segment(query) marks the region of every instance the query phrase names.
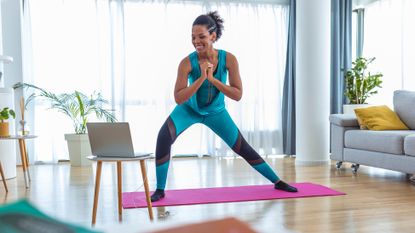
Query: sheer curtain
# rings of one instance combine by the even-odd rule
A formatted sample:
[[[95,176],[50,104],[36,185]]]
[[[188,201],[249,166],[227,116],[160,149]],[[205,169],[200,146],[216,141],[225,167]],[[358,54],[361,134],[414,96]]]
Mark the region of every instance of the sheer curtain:
[[[280,154],[282,149],[281,130],[281,100],[287,38],[288,5],[199,1],[141,1],[46,0],[42,1],[30,1],[30,17],[24,22],[32,24],[30,41],[33,58],[31,62],[34,68],[32,83],[48,90],[58,93],[78,90],[87,93],[99,91],[110,101],[119,121],[129,121],[136,150],[154,151],[158,131],[165,120],[175,106],[173,92],[179,61],[194,51],[191,41],[191,25],[195,17],[210,10],[217,10],[225,20],[225,30],[222,38],[215,44],[216,48],[231,52],[238,58],[244,89],[244,96],[240,102],[227,100],[227,107],[234,120],[249,143],[262,154]],[[35,105],[34,120],[35,133],[39,135],[35,152],[35,160],[49,162],[68,158],[63,134],[73,132],[70,121],[53,110],[45,110],[47,104],[37,101]],[[173,147],[173,154],[194,154],[229,155],[233,152],[205,126],[195,124],[178,138]]]
[[[399,1],[391,0],[380,0],[365,7],[365,31],[363,56],[368,57],[376,57],[376,59],[370,67],[371,71],[383,73],[384,77],[382,77],[383,83],[379,93],[368,100],[370,104],[386,104],[393,107],[393,91],[400,89],[415,90],[415,66],[412,64],[415,59],[415,28],[413,24],[415,17],[413,13],[415,10],[415,1],[411,0],[403,0]]]

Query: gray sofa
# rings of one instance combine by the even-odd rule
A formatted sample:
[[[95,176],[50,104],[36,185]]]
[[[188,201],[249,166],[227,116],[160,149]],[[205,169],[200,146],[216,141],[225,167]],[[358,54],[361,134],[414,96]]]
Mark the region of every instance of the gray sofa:
[[[360,164],[375,167],[397,171],[409,174],[415,174],[415,92],[400,90],[394,92],[394,97],[393,102],[394,106],[394,110],[410,130],[380,131],[364,130],[360,130],[355,115],[337,114],[332,114],[329,118],[331,126],[331,159],[337,161],[336,166],[338,168],[342,167],[342,162],[348,162],[353,163],[352,170],[356,174]]]

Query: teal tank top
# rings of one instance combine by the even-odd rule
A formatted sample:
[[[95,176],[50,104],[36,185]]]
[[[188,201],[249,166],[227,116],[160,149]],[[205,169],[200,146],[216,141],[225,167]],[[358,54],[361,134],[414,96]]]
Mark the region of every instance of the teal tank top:
[[[221,92],[212,84],[206,79],[198,90],[185,104],[201,115],[206,115],[214,113],[218,113],[225,109],[224,94]],[[222,50],[218,50],[218,64],[214,73],[214,77],[219,80],[226,85],[227,80],[227,76],[228,72],[226,68],[226,51]],[[196,51],[189,55],[190,60],[192,69],[188,76],[188,81],[190,85],[196,81],[201,75],[198,56]]]

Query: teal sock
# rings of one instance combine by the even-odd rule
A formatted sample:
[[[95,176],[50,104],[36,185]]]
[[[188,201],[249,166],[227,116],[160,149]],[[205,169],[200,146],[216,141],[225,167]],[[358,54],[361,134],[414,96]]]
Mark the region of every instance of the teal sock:
[[[157,190],[158,189],[164,190],[166,185],[167,174],[169,166],[170,161],[167,161],[167,162],[161,165],[157,166],[156,167],[157,186]]]
[[[256,165],[252,165],[252,167],[256,170],[273,183],[274,183],[280,179],[272,169],[266,162],[263,162],[263,163]]]

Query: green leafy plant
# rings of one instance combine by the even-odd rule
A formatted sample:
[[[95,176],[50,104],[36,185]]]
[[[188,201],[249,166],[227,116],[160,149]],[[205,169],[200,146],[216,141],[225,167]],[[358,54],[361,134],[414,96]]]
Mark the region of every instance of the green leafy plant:
[[[2,122],[2,123],[7,120],[11,117],[14,119],[15,117],[15,112],[11,109],[10,109],[7,107],[3,108],[0,112],[0,122]]]
[[[368,65],[372,63],[375,59],[374,57],[368,59],[361,57],[355,60],[352,64],[352,68],[346,72],[345,77],[345,95],[348,99],[350,104],[366,104],[366,99],[372,95],[379,93],[376,89],[381,87],[382,82],[380,78],[383,76],[381,73],[371,74],[368,70],[367,72]]]
[[[91,114],[95,114],[98,119],[104,119],[108,122],[115,122],[116,120],[112,110],[104,109],[104,105],[108,104],[108,101],[104,99],[100,93],[93,93],[92,95],[88,96],[78,91],[74,91],[73,93],[65,93],[57,95],[51,92],[45,90],[34,85],[25,83],[18,83],[13,86],[15,89],[20,88],[30,88],[34,89],[40,93],[33,93],[27,98],[26,102],[26,106],[32,99],[40,97],[49,101],[51,105],[50,109],[56,109],[60,112],[68,116],[72,121],[74,128],[76,134],[86,134],[86,124],[88,121],[88,116]]]

